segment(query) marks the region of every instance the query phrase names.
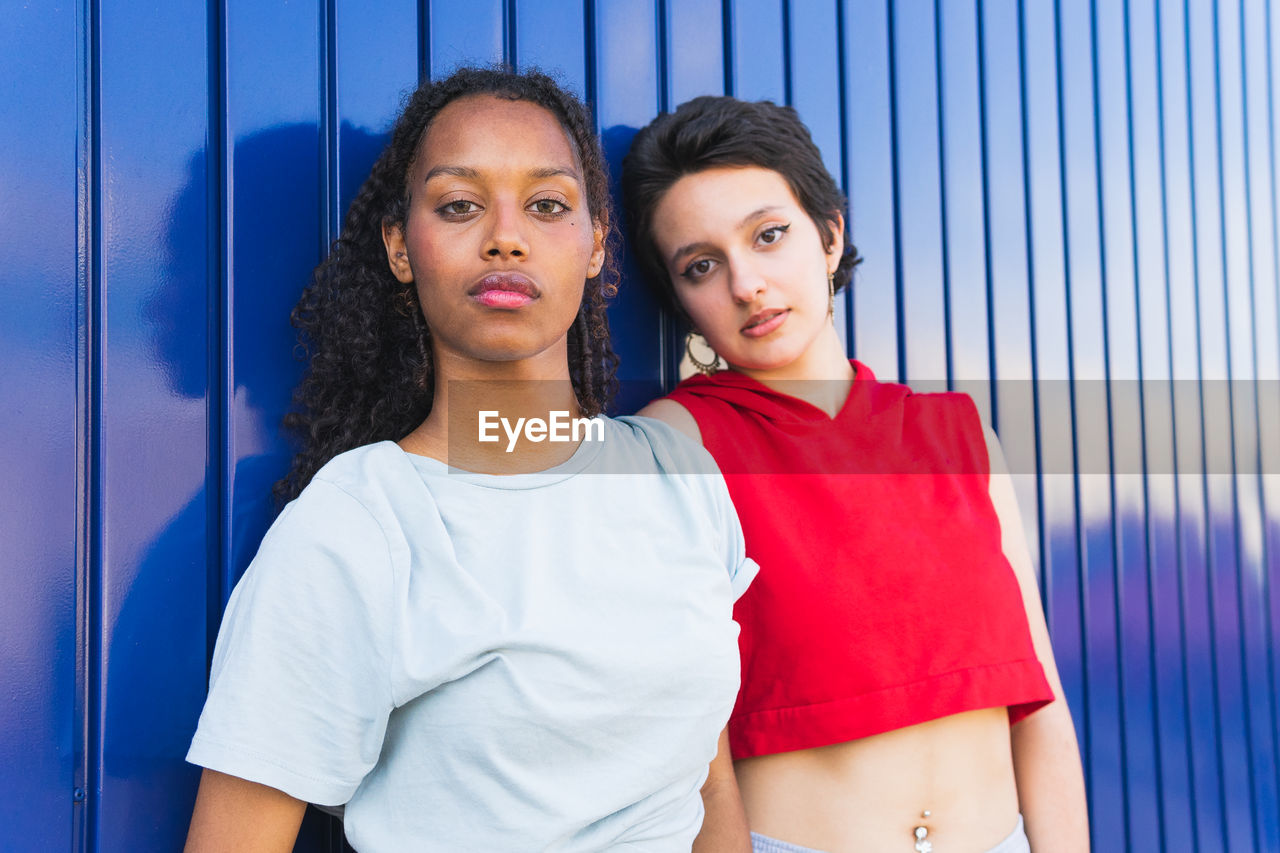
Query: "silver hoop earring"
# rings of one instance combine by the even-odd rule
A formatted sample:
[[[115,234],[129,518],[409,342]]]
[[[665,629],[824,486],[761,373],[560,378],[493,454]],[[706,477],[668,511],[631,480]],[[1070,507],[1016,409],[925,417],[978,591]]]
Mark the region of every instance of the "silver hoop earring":
[[[686,338],[686,354],[691,364],[703,375],[709,375],[718,371],[719,357],[714,351],[704,337],[698,333],[690,333]],[[712,359],[709,363],[701,361],[694,353],[692,348],[693,340],[695,336],[701,339],[703,344],[707,349],[712,350]]]

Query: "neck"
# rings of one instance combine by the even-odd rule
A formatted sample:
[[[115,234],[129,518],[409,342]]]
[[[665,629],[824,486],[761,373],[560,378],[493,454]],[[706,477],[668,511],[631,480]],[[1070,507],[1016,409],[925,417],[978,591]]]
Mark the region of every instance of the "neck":
[[[442,353],[433,353],[435,376],[432,410],[424,423],[399,442],[404,450],[442,460],[452,467],[478,473],[511,474],[535,472],[558,465],[572,456],[578,443],[543,434],[539,436],[538,420],[549,425],[556,419],[571,421],[582,416],[568,371],[567,348],[561,346],[528,359],[513,361],[483,361]]]
[[[795,360],[779,367],[762,370],[731,367],[770,388],[805,401],[833,417],[840,411],[848,397],[854,377],[854,371],[834,325],[828,325],[805,351]]]

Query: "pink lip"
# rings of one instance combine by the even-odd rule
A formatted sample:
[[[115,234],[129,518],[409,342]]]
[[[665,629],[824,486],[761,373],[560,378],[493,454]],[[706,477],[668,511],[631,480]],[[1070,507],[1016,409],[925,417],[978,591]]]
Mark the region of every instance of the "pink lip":
[[[740,333],[749,337],[763,337],[780,327],[785,321],[789,314],[789,309],[767,309],[758,312],[750,317],[746,324],[740,329]]]
[[[519,273],[505,272],[487,275],[468,290],[468,295],[477,302],[488,307],[504,309],[515,309],[528,304],[540,297],[540,292],[536,284],[529,278]]]

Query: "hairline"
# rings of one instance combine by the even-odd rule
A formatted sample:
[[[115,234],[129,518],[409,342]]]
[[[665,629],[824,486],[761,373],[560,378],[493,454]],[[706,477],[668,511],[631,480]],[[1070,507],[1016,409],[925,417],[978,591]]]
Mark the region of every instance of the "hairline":
[[[579,143],[567,122],[554,108],[513,91],[479,91],[465,93],[445,103],[434,113],[423,127],[414,145],[410,161],[406,168],[404,189],[407,203],[414,184],[426,182],[436,170],[431,170],[422,182],[413,179],[414,172],[417,167],[422,148],[432,127],[442,112],[451,106],[471,98],[488,97],[499,100],[531,104],[549,113],[566,138],[577,171],[573,176],[581,187],[588,206],[588,213],[592,221],[604,225],[607,221],[607,212],[591,210],[590,190],[587,179],[585,163]],[[411,205],[406,205],[406,220]],[[607,205],[607,198],[602,200]]]

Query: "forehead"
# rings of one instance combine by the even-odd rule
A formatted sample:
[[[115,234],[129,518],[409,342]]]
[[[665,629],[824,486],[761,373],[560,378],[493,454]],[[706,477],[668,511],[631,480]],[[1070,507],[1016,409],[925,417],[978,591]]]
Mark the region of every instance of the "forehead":
[[[717,234],[736,230],[744,225],[743,218],[758,210],[768,207],[800,207],[782,174],[772,170],[753,166],[713,168],[681,176],[661,198],[654,212],[652,233],[660,247],[667,249],[696,240],[707,239]]]
[[[465,166],[481,172],[512,170],[519,171],[555,167],[580,171],[579,162],[565,129],[548,109],[526,101],[514,101],[490,95],[475,95],[459,99],[445,106],[431,123],[419,146],[415,171],[419,174],[436,165]]]
[[[674,196],[677,201],[712,201],[726,203],[749,203],[767,196],[773,201],[777,201],[779,196],[786,200],[795,201],[788,184],[781,174],[770,169],[752,166],[739,167],[720,167],[708,169],[682,176],[664,196],[663,203]]]

